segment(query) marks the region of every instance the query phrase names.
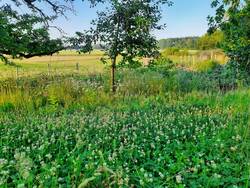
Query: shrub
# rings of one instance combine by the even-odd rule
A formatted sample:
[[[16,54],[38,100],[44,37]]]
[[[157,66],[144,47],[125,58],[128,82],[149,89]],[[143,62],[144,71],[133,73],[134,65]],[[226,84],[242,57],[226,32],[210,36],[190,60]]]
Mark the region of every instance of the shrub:
[[[153,67],[157,67],[158,66],[163,67],[163,66],[168,68],[170,69],[174,67],[174,65],[173,61],[168,58],[162,56],[158,57],[160,58],[154,59],[150,61],[148,66],[151,68]]]
[[[161,52],[162,56],[166,58],[171,55],[174,56],[172,55],[182,56],[189,55],[189,53],[187,49],[172,48],[166,48],[162,53]]]
[[[231,90],[236,88],[243,84],[244,86],[249,85],[249,79],[247,71],[244,71],[240,69],[237,69],[237,64],[239,63],[232,61],[230,61],[230,62],[223,66],[219,66],[215,67],[213,71],[210,72],[211,76],[212,77],[217,80],[218,86],[220,90],[225,91]]]

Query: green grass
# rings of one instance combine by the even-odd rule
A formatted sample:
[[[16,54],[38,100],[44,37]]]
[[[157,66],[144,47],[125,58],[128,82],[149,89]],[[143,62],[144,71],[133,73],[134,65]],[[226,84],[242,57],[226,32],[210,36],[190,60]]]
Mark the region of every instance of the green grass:
[[[204,70],[200,72],[189,71],[177,68],[169,69],[163,66],[159,67],[133,69],[118,69],[116,77],[118,85],[117,94],[111,94],[109,84],[110,80],[109,74],[100,62],[101,68],[90,73],[81,73],[64,71],[63,74],[40,74],[46,68],[47,60],[43,57],[34,62],[19,62],[27,70],[34,70],[36,65],[37,70],[41,72],[28,77],[11,78],[0,81],[0,187],[138,187],[240,187],[249,188],[250,174],[250,91],[248,85],[239,85],[231,90],[223,89],[213,72],[205,72],[210,63],[203,65]],[[66,59],[72,54],[72,64],[76,57],[88,59],[89,63],[81,64],[91,68],[96,62],[92,59],[95,55],[82,56],[67,51],[57,57]],[[8,66],[2,66],[6,71],[10,71]],[[55,65],[61,66],[54,61]]]
[[[146,70],[133,72],[119,72],[120,86],[116,95],[110,95],[107,85],[109,81],[108,76],[103,75],[83,76],[79,75],[35,78],[2,82],[0,106],[0,169],[1,176],[0,183],[1,187],[32,187],[36,186],[47,187],[109,187],[221,187],[248,187],[249,183],[250,137],[249,117],[250,89],[243,89],[229,92],[225,94],[213,92],[208,93],[204,90],[178,91],[170,87],[163,88],[170,80],[158,71]]]

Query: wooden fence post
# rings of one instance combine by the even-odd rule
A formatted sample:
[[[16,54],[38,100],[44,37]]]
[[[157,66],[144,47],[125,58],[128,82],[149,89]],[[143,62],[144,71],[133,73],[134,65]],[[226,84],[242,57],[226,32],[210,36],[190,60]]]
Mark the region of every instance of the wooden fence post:
[[[48,64],[48,75],[50,75],[50,72],[51,66],[52,65]]]
[[[16,70],[16,76],[18,79],[19,75],[19,67],[17,65]]]
[[[79,71],[79,63],[77,61],[76,66],[76,70]]]

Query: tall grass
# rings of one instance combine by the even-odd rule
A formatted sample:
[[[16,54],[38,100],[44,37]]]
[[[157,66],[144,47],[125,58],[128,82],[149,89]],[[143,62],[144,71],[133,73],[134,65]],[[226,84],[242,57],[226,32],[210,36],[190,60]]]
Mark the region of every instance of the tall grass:
[[[116,94],[110,93],[109,82],[109,74],[105,70],[101,73],[83,74],[44,75],[28,77],[11,78],[0,81],[0,187],[167,187],[249,187],[250,163],[250,95],[249,82],[235,74],[234,70],[221,66],[210,67],[210,62],[198,71],[182,69],[172,66],[171,61],[166,63],[154,64],[150,67],[134,69],[119,69],[116,76],[118,89]]]

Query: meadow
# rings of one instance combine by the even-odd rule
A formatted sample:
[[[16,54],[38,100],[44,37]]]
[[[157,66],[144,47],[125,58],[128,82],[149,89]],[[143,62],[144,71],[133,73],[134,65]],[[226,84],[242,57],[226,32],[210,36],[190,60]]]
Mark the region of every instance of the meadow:
[[[34,57],[27,59],[17,59],[11,60],[14,64],[10,66],[6,66],[2,63],[0,63],[0,80],[5,80],[3,79],[9,78],[30,77],[40,75],[62,75],[76,73],[87,75],[92,74],[103,73],[105,66],[100,60],[104,54],[104,52],[100,50],[95,50],[89,54],[80,54],[74,50],[63,50],[51,56]],[[221,64],[225,64],[226,60],[227,60],[224,54],[218,53],[216,50],[212,51],[208,51],[190,50],[185,54],[166,54],[165,56],[170,59],[178,65],[187,69],[198,70],[205,70],[209,69],[211,60],[215,61]],[[149,62],[146,58],[141,60],[146,64]]]
[[[51,56],[34,57],[29,59],[11,60],[15,65],[9,66],[5,66],[2,62],[0,65],[0,79],[11,78],[34,76],[44,74],[48,75],[51,74],[67,74],[76,73],[85,74],[98,73],[103,72],[104,65],[100,63],[100,59],[104,53],[102,51],[96,50],[89,54],[80,54],[73,50],[65,50]]]
[[[69,52],[63,52],[57,56],[49,57],[35,58],[15,63],[25,70],[30,74],[15,76],[16,67],[0,65],[1,78],[0,86],[0,187],[155,187],[242,187],[246,188],[250,186],[250,98],[249,79],[223,63],[217,63],[211,60],[204,61],[201,66],[199,61],[195,69],[186,63],[183,68],[183,62],[162,60],[148,67],[141,67],[136,69],[118,68],[116,77],[118,89],[115,94],[110,93],[109,80],[109,67],[101,64],[98,60],[100,53],[85,55],[69,54]],[[66,71],[59,72],[54,71],[48,72],[48,60],[54,66]],[[80,65],[80,71],[75,70],[77,60]]]

